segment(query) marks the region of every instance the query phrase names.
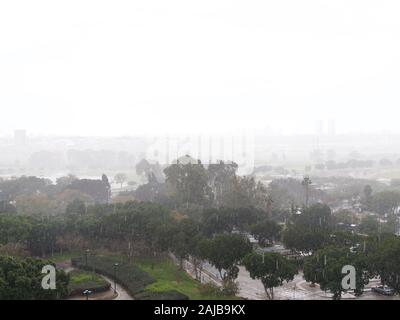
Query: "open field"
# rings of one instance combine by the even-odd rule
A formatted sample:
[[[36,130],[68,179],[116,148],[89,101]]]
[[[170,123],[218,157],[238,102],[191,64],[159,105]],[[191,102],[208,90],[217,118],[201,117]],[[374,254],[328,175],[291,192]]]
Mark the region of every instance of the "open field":
[[[94,293],[103,292],[109,290],[111,286],[109,282],[108,282],[101,276],[95,273],[79,270],[74,270],[69,273],[70,277],[69,290],[70,295],[81,295],[84,290],[88,290]]]
[[[150,274],[156,281],[146,287],[146,291],[157,292],[163,292],[171,290],[176,290],[188,296],[192,300],[203,300],[208,299],[212,300],[231,299],[237,299],[237,297],[216,295],[211,293],[206,293],[202,284],[192,278],[185,272],[181,270],[168,258],[163,258],[165,259],[155,260],[152,265],[151,259],[141,259],[136,262],[138,267]]]

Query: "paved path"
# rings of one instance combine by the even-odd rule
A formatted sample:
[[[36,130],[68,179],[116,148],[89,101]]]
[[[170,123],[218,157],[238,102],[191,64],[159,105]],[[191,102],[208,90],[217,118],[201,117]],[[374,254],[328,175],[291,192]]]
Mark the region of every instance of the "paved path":
[[[116,296],[114,293],[114,281],[111,279],[101,274],[98,274],[101,276],[108,282],[111,284],[111,288],[109,291],[92,295],[91,298],[93,300],[134,300],[132,296],[121,286],[117,282],[116,287]],[[70,261],[65,261],[57,265],[58,267],[63,269],[67,274],[73,270],[77,270],[77,268],[73,267]],[[74,296],[67,299],[74,300],[85,300],[86,298],[82,296]]]
[[[117,297],[114,298],[114,300],[134,300],[132,296],[121,286],[117,283],[116,285]],[[110,283],[111,283],[112,290],[114,290],[114,281],[111,279],[103,275],[101,275],[104,279]]]

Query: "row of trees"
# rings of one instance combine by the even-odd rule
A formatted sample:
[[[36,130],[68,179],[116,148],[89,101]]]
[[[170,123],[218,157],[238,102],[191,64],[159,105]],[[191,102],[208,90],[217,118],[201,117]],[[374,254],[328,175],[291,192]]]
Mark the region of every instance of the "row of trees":
[[[371,187],[368,184],[364,189],[364,193],[365,197],[364,199],[366,208],[371,211],[375,212],[381,215],[390,214],[395,214],[399,212],[400,204],[400,192],[393,190],[387,190],[374,193]]]
[[[307,281],[320,284],[321,290],[330,291],[333,295],[333,299],[339,299],[346,290],[342,285],[343,275],[343,266],[352,266],[355,270],[355,282],[356,286],[354,292],[357,295],[361,295],[365,286],[371,278],[380,277],[382,284],[391,287],[398,295],[400,292],[400,283],[399,279],[400,273],[400,241],[399,237],[392,235],[385,235],[380,238],[376,237],[369,238],[361,245],[356,250],[352,251],[347,247],[339,246],[330,246],[318,249],[311,256],[306,258],[304,262],[304,277]]]
[[[205,260],[212,264],[218,271],[223,284],[222,289],[227,295],[236,294],[238,289],[236,282],[239,272],[239,265],[244,265],[253,279],[259,279],[263,283],[267,297],[270,299],[274,299],[273,288],[282,285],[284,281],[291,281],[297,272],[297,264],[289,260],[277,253],[268,253],[260,254],[255,251],[247,238],[240,234],[224,233],[220,233],[209,238],[205,237],[200,233],[196,233],[195,228],[187,228],[188,221],[182,222],[184,227],[173,236],[174,240],[170,249],[182,260],[186,259],[190,260],[193,265],[197,279],[201,279],[201,275]],[[194,233],[194,237],[187,236]],[[185,245],[182,241],[187,241]],[[179,225],[177,229],[182,228]]]
[[[26,215],[40,215],[47,216],[60,214],[64,213],[68,204],[75,200],[80,200],[87,204],[102,203],[107,203],[110,199],[110,184],[106,175],[104,175],[99,179],[95,180],[87,179],[79,179],[72,175],[59,178],[55,184],[50,180],[36,177],[26,177],[14,178],[7,180],[0,180],[0,212],[16,212]]]
[[[321,289],[332,293],[334,299],[340,299],[341,295],[345,290],[342,285],[343,274],[341,269],[345,266],[351,266],[355,268],[356,284],[355,295],[361,295],[364,287],[372,277],[379,277],[383,283],[393,288],[395,292],[400,293],[399,281],[400,271],[399,259],[400,251],[400,238],[395,235],[387,228],[364,228],[365,234],[359,233],[341,228],[337,225],[338,217],[334,216],[328,206],[321,204],[317,204],[303,210],[301,214],[293,215],[283,233],[283,241],[286,247],[297,253],[303,260],[303,267],[304,277],[307,281],[320,284]]]
[[[12,214],[0,214],[0,224],[1,244],[5,245],[10,243],[22,245],[32,255],[41,256],[48,255],[66,249],[104,248],[121,252],[130,260],[143,255],[156,257],[165,253],[172,252],[182,263],[184,259],[190,260],[195,266],[197,275],[200,279],[204,261],[208,261],[218,269],[223,283],[223,287],[227,294],[233,294],[237,289],[234,283],[239,271],[238,266],[248,254],[252,254],[252,247],[248,239],[241,234],[245,232],[251,232],[264,243],[270,243],[279,237],[281,229],[277,223],[268,219],[265,212],[256,208],[233,209],[222,208],[220,209],[212,208],[205,210],[196,219],[175,211],[168,210],[159,205],[148,203],[129,202],[124,204],[106,205],[96,205],[85,208],[76,204],[68,207],[70,211],[63,216],[40,217],[24,216]],[[235,229],[239,234],[232,233]]]
[[[165,182],[160,182],[156,175],[151,171],[148,175],[148,183],[141,186],[135,191],[135,197],[141,201],[150,201],[160,203],[168,206],[172,208],[182,208],[187,209],[192,206],[201,208],[220,207],[238,208],[243,207],[255,207],[268,211],[271,204],[271,200],[268,196],[266,188],[262,183],[258,182],[252,177],[241,177],[237,175],[238,164],[231,162],[221,162],[205,166],[198,160],[193,159],[187,156],[184,160],[180,160],[164,169],[165,178]]]
[[[342,277],[341,268],[345,265],[353,265],[357,271],[357,287],[356,294],[361,294],[363,287],[372,276],[380,276],[383,282],[400,292],[397,280],[400,273],[398,257],[400,256],[400,239],[393,235],[378,234],[360,235],[338,229],[329,207],[319,204],[311,206],[300,214],[293,214],[284,228],[268,217],[264,211],[253,208],[235,209],[223,208],[219,209],[213,208],[202,211],[197,219],[176,211],[171,211],[159,205],[148,203],[129,202],[123,204],[91,206],[83,209],[77,206],[64,216],[55,216],[47,218],[38,218],[8,214],[0,214],[0,242],[4,245],[11,243],[22,244],[32,255],[45,255],[64,249],[105,248],[122,252],[129,260],[141,255],[156,256],[171,252],[182,262],[186,259],[192,262],[199,280],[206,260],[218,270],[227,293],[232,293],[236,291],[235,281],[238,275],[239,265],[244,265],[254,279],[260,279],[263,284],[268,298],[274,298],[273,289],[286,281],[290,281],[297,272],[298,264],[277,253],[256,253],[244,234],[251,233],[263,244],[269,244],[282,237],[286,246],[304,257],[303,265],[304,277],[308,281],[320,284],[322,289],[331,291],[335,298],[340,298],[342,292],[341,281]]]
[[[239,265],[244,265],[252,277],[261,280],[269,298],[274,298],[273,288],[293,278],[298,269],[293,262],[278,254],[270,253],[262,255],[254,251],[244,234],[251,234],[263,245],[268,245],[282,237],[285,246],[301,256],[307,256],[304,260],[304,274],[307,280],[321,284],[322,288],[333,292],[335,298],[340,298],[341,292],[337,281],[342,274],[337,271],[344,262],[354,264],[363,276],[358,282],[360,286],[369,279],[370,275],[377,274],[388,283],[393,283],[393,275],[399,274],[395,263],[386,264],[393,247],[390,242],[383,244],[381,235],[374,236],[372,230],[366,237],[338,227],[329,207],[321,204],[306,205],[315,201],[316,191],[311,188],[309,179],[291,185],[303,195],[306,206],[299,211],[294,205],[290,215],[285,212],[286,224],[277,224],[272,208],[274,204],[265,187],[251,178],[236,176],[236,165],[221,163],[204,167],[200,162],[183,164],[178,162],[166,169],[166,181],[164,189],[168,207],[152,203],[129,202],[116,204],[96,204],[88,206],[84,200],[76,199],[66,205],[65,214],[53,216],[34,215],[22,216],[10,211],[0,215],[0,244],[6,246],[11,243],[20,245],[33,255],[44,256],[65,249],[105,248],[122,252],[129,260],[141,255],[157,256],[171,251],[182,263],[186,258],[195,265],[196,273],[200,278],[204,261],[208,261],[217,268],[227,293],[236,292],[235,281],[238,275]],[[153,181],[152,187],[161,185],[153,175],[149,183]],[[188,209],[193,205],[197,205],[193,211]],[[103,177],[104,185],[109,180]],[[380,254],[388,252],[383,258]],[[64,183],[72,185],[74,181]]]

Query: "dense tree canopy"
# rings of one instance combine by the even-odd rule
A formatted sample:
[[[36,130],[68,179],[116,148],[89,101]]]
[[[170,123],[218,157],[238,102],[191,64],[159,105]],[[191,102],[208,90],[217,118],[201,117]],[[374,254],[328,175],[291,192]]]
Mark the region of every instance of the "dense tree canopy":
[[[371,265],[371,271],[376,275],[380,277],[382,283],[394,289],[396,293],[400,293],[400,238],[395,236],[389,236],[384,239],[376,245],[376,248],[369,257],[370,267]]]
[[[359,254],[350,252],[350,248],[330,247],[326,247],[315,252],[311,257],[307,257],[304,264],[304,278],[310,282],[319,284],[322,290],[327,291],[329,290],[333,295],[333,299],[340,299],[342,294],[346,289],[342,287],[342,282],[344,275],[342,272],[344,266],[353,266],[355,269],[355,280],[356,287],[354,291],[356,295],[362,294],[364,286],[368,283],[370,276],[364,256]]]
[[[250,274],[251,278],[261,280],[265,290],[268,299],[273,300],[274,298],[274,288],[282,285],[284,281],[289,281],[293,280],[295,274],[297,274],[296,266],[293,262],[288,260],[278,253],[267,253],[261,254],[255,253],[251,253],[244,258],[243,263]]]
[[[208,184],[208,179],[207,172],[203,165],[199,162],[194,164],[190,163],[186,164],[177,163],[171,165],[164,170],[166,176],[167,192],[169,196],[175,200],[178,205],[187,205],[190,203],[198,204],[207,206],[211,204],[213,200],[211,189]]]
[[[223,280],[233,280],[237,278],[239,270],[237,266],[240,262],[252,249],[250,242],[240,235],[234,234],[221,234],[208,241],[207,246],[207,255],[206,257],[209,262],[217,268]]]
[[[56,270],[56,290],[44,290],[41,285],[44,274],[41,273],[43,266],[51,264],[51,262],[38,259],[34,259],[30,258],[22,259],[6,256],[0,256],[0,300],[16,300],[47,299],[59,299],[65,297],[68,293],[68,289],[69,277],[62,270]]]
[[[307,208],[305,208],[301,214],[294,214],[287,228],[283,234],[283,240],[287,248],[298,251],[306,252],[313,251],[323,247],[325,245],[330,242],[330,235],[333,230],[333,220],[330,208],[328,206],[321,204],[315,204]]]
[[[372,196],[371,203],[371,208],[373,211],[383,215],[383,214],[396,213],[400,205],[400,193],[396,191],[384,191],[376,193]]]
[[[277,240],[280,235],[280,234],[282,227],[275,222],[276,221],[269,220],[265,220],[261,222],[253,225],[252,225],[250,229],[251,233],[259,243],[260,245],[264,246],[272,243],[276,240]]]

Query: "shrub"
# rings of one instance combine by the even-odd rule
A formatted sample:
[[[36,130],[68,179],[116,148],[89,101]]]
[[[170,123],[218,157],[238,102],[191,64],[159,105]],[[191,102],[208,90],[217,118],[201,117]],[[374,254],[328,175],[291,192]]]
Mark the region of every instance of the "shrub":
[[[237,283],[238,282],[233,281],[229,279],[225,279],[227,280],[223,281],[222,291],[223,295],[231,296],[235,296],[239,291],[239,287]]]
[[[223,296],[222,288],[213,283],[209,282],[210,283],[202,284],[199,289],[199,290],[202,295],[207,296],[214,296],[219,297]]]
[[[175,290],[171,290],[169,291],[159,292],[145,291],[135,295],[135,299],[140,300],[189,300],[189,297],[182,293]]]
[[[69,276],[62,270],[56,270],[57,285],[55,290],[44,290],[41,284],[44,274],[42,274],[42,268],[47,265],[54,265],[52,262],[40,259],[28,258],[23,259],[16,257],[4,256],[0,256],[0,300],[47,300],[64,298],[67,295],[68,291]]]
[[[85,290],[89,290],[95,293],[107,291],[111,288],[111,284],[102,277],[96,274],[78,270],[74,270],[69,273],[70,278],[69,289],[69,295],[76,295],[81,294]]]

